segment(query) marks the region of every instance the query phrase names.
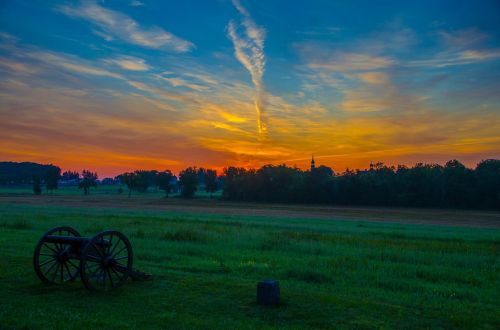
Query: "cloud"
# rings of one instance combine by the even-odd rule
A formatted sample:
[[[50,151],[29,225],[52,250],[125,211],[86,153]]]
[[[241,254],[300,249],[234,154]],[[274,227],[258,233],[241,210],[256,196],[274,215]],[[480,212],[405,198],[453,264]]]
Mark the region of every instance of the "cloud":
[[[422,60],[418,60],[410,61],[404,64],[404,66],[413,67],[422,67],[439,68],[451,66],[466,65],[471,64],[482,61],[492,60],[500,58],[500,49],[496,49],[474,50],[473,49],[461,51],[455,52],[445,52],[439,53],[435,56],[431,58]]]
[[[311,68],[314,69],[342,72],[351,71],[361,71],[387,68],[396,64],[396,61],[388,57],[370,55],[359,53],[347,53],[339,52],[329,59],[313,61],[307,65]]]
[[[366,72],[368,73],[363,73],[358,75],[359,78],[365,82],[372,84],[379,85],[377,84],[387,85],[389,82],[389,77],[386,73],[382,72]]]
[[[8,33],[4,32],[0,32],[0,39],[2,39],[4,43],[14,43],[18,41],[18,38]]]
[[[108,59],[104,61],[104,62],[116,65],[123,69],[131,71],[147,71],[151,68],[146,64],[144,59],[142,59],[130,56],[122,56],[112,59]]]
[[[14,72],[18,74],[33,74],[37,72],[36,68],[30,67],[24,64],[19,62],[13,61],[7,58],[0,57],[0,67],[3,67],[7,69],[12,72]]]
[[[29,52],[24,54],[25,57],[42,62],[43,62],[52,66],[57,66],[73,72],[87,75],[111,77],[117,79],[125,79],[122,75],[113,72],[102,68],[95,67],[76,57],[65,54],[46,51],[37,51],[33,52]]]
[[[168,82],[171,86],[176,87],[183,87],[188,88],[195,91],[201,92],[209,90],[209,87],[200,84],[189,82],[182,78],[178,77],[166,77],[162,75],[171,75],[174,73],[170,72],[163,72],[162,74],[154,75],[159,79]]]
[[[476,61],[498,58],[500,57],[500,49],[494,49],[492,50],[469,50],[465,51],[460,54],[460,57],[465,60],[478,60]]]
[[[456,48],[463,48],[475,45],[482,42],[487,39],[487,35],[479,30],[475,28],[469,28],[453,31],[447,31],[441,30],[437,32],[438,36],[445,45],[450,46]]]
[[[187,52],[195,48],[194,44],[186,40],[182,39],[159,27],[142,28],[138,22],[126,15],[117,11],[107,9],[94,2],[83,2],[79,6],[69,5],[56,6],[56,10],[68,16],[84,19],[96,26],[100,30],[93,30],[96,34],[108,41],[115,38],[133,44],[149,48],[158,49],[166,49],[177,52]]]
[[[138,0],[133,0],[130,2],[130,6],[137,7],[143,6],[146,5],[142,2]]]
[[[265,30],[255,24],[246,8],[244,8],[238,0],[233,0],[233,4],[243,17],[242,24],[244,28],[244,36],[239,36],[236,24],[231,20],[228,25],[228,35],[232,42],[234,47],[235,55],[238,60],[249,72],[256,90],[255,107],[257,118],[257,126],[260,139],[266,136],[267,128],[264,118],[264,102],[265,92],[263,84],[263,77],[265,66],[264,41],[265,37]]]
[[[297,31],[296,34],[312,37],[324,37],[328,36],[337,35],[343,31],[343,28],[337,27],[325,27],[322,26],[318,27],[307,27],[303,30]]]

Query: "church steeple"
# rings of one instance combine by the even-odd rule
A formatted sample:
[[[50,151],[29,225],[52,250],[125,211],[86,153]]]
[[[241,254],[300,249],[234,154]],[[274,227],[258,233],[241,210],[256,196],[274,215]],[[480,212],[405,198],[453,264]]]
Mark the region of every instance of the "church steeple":
[[[311,171],[312,173],[315,169],[315,163],[314,156],[312,153],[311,166]]]

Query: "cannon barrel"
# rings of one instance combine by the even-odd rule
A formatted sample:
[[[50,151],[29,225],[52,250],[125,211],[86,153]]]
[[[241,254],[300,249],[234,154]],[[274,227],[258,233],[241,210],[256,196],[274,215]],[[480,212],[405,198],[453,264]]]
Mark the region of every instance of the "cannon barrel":
[[[48,235],[45,237],[45,241],[49,243],[53,243],[64,244],[75,246],[81,246],[86,245],[89,241],[90,243],[91,238],[85,237],[64,236],[54,235]],[[110,241],[104,239],[96,241],[96,245],[97,244],[101,246],[106,247],[110,245]]]

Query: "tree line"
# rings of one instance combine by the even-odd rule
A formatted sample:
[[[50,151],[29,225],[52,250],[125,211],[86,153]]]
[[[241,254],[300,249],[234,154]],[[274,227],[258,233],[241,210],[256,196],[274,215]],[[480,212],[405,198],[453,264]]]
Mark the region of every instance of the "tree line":
[[[174,189],[179,189],[181,197],[188,198],[194,197],[196,191],[201,187],[208,193],[210,193],[210,198],[220,187],[220,179],[217,175],[216,170],[193,167],[188,167],[180,172],[178,179],[169,169],[161,172],[157,171],[138,170],[133,172],[127,172],[117,176],[116,180],[128,187],[128,195],[131,196],[132,191],[143,192],[147,191],[150,186],[164,191],[167,198]]]
[[[35,177],[39,178],[41,181],[45,182],[47,172],[59,170],[59,174],[61,169],[56,166],[52,165],[45,165],[29,162],[23,162],[19,163],[15,162],[0,162],[0,184],[24,184],[31,183]]]
[[[493,208],[500,208],[500,160],[488,159],[480,162],[475,169],[469,169],[457,160],[450,160],[445,165],[417,163],[414,167],[401,166],[387,166],[382,163],[371,164],[368,170],[348,170],[336,175],[330,167],[320,166],[307,172],[295,167],[266,165],[257,170],[232,167],[224,169],[224,184],[222,198],[230,200],[290,203],[313,203],[339,205],[398,206],[411,207]]]
[[[219,177],[214,169],[189,167],[181,171],[177,177],[171,171],[141,170],[121,174],[115,177],[102,180],[102,184],[120,184],[119,192],[123,192],[122,185],[127,187],[129,196],[134,192],[145,192],[152,188],[163,190],[167,198],[172,192],[180,192],[180,197],[193,198],[198,190],[203,190],[211,195],[222,188],[222,199],[239,201],[349,205],[423,207],[484,208],[493,208],[500,209],[500,160],[496,159],[482,160],[473,170],[456,160],[450,160],[444,165],[419,163],[412,167],[402,165],[388,166],[382,163],[370,164],[369,169],[363,170],[347,170],[337,175],[330,167],[320,166],[307,171],[285,165],[267,165],[257,169],[248,169],[236,167],[227,167]],[[92,187],[98,187],[98,174],[84,169],[81,174],[75,171],[67,171],[61,174],[60,168],[53,165],[43,165],[31,163],[0,163],[0,183],[33,183],[34,194],[41,194],[41,184],[45,184],[47,193],[57,189],[59,181],[75,183],[87,195]]]

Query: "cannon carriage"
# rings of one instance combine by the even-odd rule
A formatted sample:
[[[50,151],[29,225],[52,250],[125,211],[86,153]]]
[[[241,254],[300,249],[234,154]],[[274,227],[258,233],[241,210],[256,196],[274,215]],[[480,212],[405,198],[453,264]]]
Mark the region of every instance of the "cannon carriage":
[[[148,279],[152,276],[133,269],[133,254],[132,247],[127,237],[119,231],[109,230],[101,232],[92,237],[82,237],[74,228],[62,226],[51,229],[42,236],[35,247],[33,261],[35,272],[42,282],[49,284],[61,284],[72,281],[79,276],[87,289],[95,291],[107,291],[122,286],[129,278],[136,279]]]

